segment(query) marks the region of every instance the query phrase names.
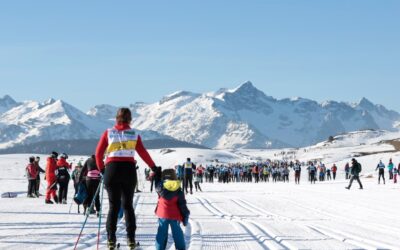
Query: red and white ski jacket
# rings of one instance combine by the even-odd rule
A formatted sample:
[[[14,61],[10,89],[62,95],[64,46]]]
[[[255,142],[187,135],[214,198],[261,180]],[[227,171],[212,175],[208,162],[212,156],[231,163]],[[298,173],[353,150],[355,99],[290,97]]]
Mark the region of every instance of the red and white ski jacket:
[[[96,150],[96,163],[100,171],[104,169],[106,164],[110,162],[130,162],[135,163],[135,152],[137,152],[140,156],[150,168],[154,168],[155,164],[151,157],[145,148],[142,142],[140,135],[136,135],[134,131],[130,127],[127,123],[120,123],[122,124],[117,124],[112,128],[106,130],[101,137],[98,143]],[[106,159],[105,162],[103,161],[104,155],[106,155]]]

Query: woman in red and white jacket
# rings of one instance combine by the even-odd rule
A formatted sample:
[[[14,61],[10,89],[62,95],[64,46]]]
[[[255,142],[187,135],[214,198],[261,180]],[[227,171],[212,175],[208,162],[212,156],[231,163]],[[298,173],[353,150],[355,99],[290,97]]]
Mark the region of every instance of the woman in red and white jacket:
[[[121,206],[121,197],[123,197],[122,204],[124,211],[126,223],[126,229],[128,241],[128,246],[133,249],[136,245],[135,236],[136,226],[136,222],[133,204],[134,189],[136,184],[135,153],[136,151],[152,170],[157,172],[156,175],[159,180],[161,176],[160,168],[157,168],[154,162],[143,145],[141,138],[134,130],[129,127],[132,119],[131,112],[128,108],[120,108],[117,113],[116,118],[116,125],[112,128],[106,130],[103,134],[97,146],[96,153],[96,162],[99,169],[104,175],[104,184],[108,194],[109,200],[109,211],[106,226],[108,238],[108,244],[109,248],[115,248],[116,242],[116,236],[118,213]],[[105,163],[103,161],[104,156],[106,156]]]

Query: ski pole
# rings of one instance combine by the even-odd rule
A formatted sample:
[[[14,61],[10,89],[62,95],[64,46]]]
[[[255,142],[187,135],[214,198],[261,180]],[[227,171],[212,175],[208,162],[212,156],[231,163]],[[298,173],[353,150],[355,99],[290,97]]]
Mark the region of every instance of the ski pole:
[[[101,182],[97,189],[90,206],[88,211],[86,212],[85,219],[83,223],[79,234],[76,242],[74,248],[74,250],[76,250],[78,244],[81,237],[83,231],[87,222],[90,212],[93,208],[95,203],[95,200],[97,196],[99,193],[101,184],[103,183],[103,179],[101,179]]]
[[[103,202],[104,188],[104,183],[102,180],[101,185],[102,186],[101,189],[100,206],[99,217],[98,231],[97,236],[97,250],[99,250],[100,236],[101,221],[102,217]]]
[[[69,208],[69,214],[71,214],[71,212],[72,206],[74,201],[72,199],[71,204]]]

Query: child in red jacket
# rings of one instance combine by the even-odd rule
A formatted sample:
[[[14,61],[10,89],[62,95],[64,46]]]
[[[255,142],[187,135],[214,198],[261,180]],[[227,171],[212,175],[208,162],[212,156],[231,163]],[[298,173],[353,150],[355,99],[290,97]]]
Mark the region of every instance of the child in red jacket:
[[[38,171],[37,167],[34,163],[35,159],[32,155],[29,159],[29,163],[26,168],[26,172],[29,183],[28,188],[28,192],[27,197],[33,198],[36,197],[36,178],[37,180]]]
[[[168,228],[171,227],[171,228],[176,250],[182,250],[186,249],[184,235],[179,223],[182,222],[185,227],[187,225],[190,213],[186,205],[185,195],[181,189],[181,184],[178,180],[174,169],[165,169],[162,173],[162,180],[160,183],[156,183],[156,188],[159,198],[155,212],[159,219],[159,225],[156,240],[156,250],[162,250],[166,249],[168,237]]]

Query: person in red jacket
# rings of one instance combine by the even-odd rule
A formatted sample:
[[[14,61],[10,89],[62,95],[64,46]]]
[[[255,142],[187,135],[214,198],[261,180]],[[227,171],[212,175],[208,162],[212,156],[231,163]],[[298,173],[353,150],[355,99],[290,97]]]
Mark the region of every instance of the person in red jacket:
[[[184,194],[181,188],[181,184],[177,177],[174,169],[165,169],[162,173],[162,182],[156,183],[156,188],[159,198],[155,212],[159,219],[158,218],[159,225],[156,237],[156,250],[165,250],[167,245],[169,227],[171,227],[173,237],[175,245],[175,249],[180,250],[186,250],[184,235],[179,223],[182,222],[185,227],[188,223],[190,212],[187,207]]]
[[[156,172],[156,179],[161,179],[161,173],[148,153],[143,144],[140,136],[134,130],[129,127],[132,119],[131,112],[128,108],[120,108],[117,113],[116,118],[116,125],[112,128],[106,130],[103,134],[98,143],[96,151],[96,162],[99,169],[103,174],[104,184],[108,194],[109,204],[109,210],[106,225],[108,240],[108,245],[109,249],[115,249],[116,245],[116,235],[118,215],[121,205],[121,197],[123,197],[122,202],[122,206],[124,210],[128,245],[133,250],[136,246],[135,236],[136,228],[136,222],[133,204],[134,189],[136,185],[135,153],[136,151],[139,155],[152,170]],[[103,161],[103,156],[106,156],[105,163]]]
[[[38,173],[38,169],[36,165],[34,164],[35,160],[35,157],[31,156],[29,159],[29,163],[26,168],[26,172],[29,183],[28,186],[28,190],[27,197],[31,198],[35,198],[36,196],[36,181]]]
[[[335,180],[337,171],[337,167],[336,164],[333,164],[332,168],[331,169],[331,170],[333,174],[333,180]]]
[[[53,202],[49,199],[53,198],[56,203],[58,203],[58,198],[56,194],[57,186],[57,180],[55,172],[57,168],[57,161],[58,153],[56,152],[52,152],[50,156],[50,157],[47,158],[46,170],[45,177],[46,182],[47,180],[47,185],[45,203],[48,204],[53,204]]]

